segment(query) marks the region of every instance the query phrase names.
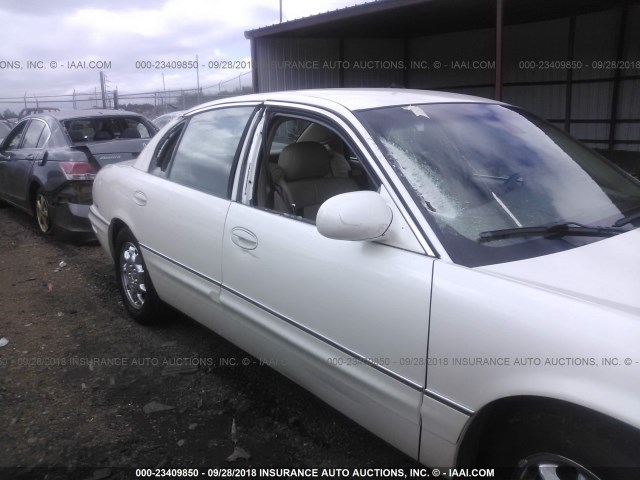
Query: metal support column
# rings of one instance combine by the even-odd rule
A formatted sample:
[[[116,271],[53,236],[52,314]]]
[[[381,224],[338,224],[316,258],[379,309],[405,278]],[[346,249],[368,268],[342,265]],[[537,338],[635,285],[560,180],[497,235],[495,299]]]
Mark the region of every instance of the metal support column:
[[[504,0],[496,0],[496,28],[495,69],[495,99],[499,101],[502,100],[502,57],[503,35],[503,18]]]
[[[565,111],[564,128],[565,132],[570,133],[571,122],[572,102],[573,72],[570,67],[567,71],[566,83],[565,100]],[[572,63],[574,59],[575,41],[575,36],[576,16],[573,14],[570,18],[569,28],[568,51],[568,61]]]
[[[612,97],[611,111],[610,126],[608,146],[609,150],[613,150],[615,145],[615,138],[617,122],[619,97],[620,83],[621,73],[619,68],[616,68],[614,75]],[[616,59],[616,63],[620,63],[624,54],[624,45],[626,33],[627,18],[629,13],[629,7],[627,1],[621,11],[621,21],[619,31]]]

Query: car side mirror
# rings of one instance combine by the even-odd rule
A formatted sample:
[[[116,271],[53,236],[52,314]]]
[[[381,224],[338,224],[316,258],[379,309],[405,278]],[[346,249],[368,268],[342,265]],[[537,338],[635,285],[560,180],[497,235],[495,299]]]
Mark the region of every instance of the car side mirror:
[[[393,212],[381,195],[372,191],[357,191],[334,196],[323,203],[318,212],[316,219],[316,227],[321,235],[333,239],[354,241],[373,240],[382,237],[391,225],[393,218]]]

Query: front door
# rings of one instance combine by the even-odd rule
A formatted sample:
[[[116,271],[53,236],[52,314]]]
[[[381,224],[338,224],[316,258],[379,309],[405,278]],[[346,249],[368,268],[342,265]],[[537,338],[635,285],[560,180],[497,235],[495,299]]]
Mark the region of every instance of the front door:
[[[223,239],[223,281],[222,302],[232,314],[233,329],[221,332],[243,348],[263,356],[261,360],[272,365],[341,411],[415,458],[418,454],[422,392],[425,383],[430,297],[433,259],[423,253],[376,242],[350,242],[325,238],[317,231],[313,217],[306,218],[299,212],[278,212],[259,203],[255,206],[238,203],[230,204]],[[333,130],[328,120],[323,126],[328,130],[332,145],[343,150],[339,155],[366,163],[365,158],[341,129]],[[273,176],[282,175],[286,182],[291,159],[269,166]],[[312,190],[322,190],[330,173],[316,183],[309,179],[303,198]],[[307,168],[297,164],[289,178],[301,176],[303,171],[322,172],[320,167]],[[357,189],[376,189],[377,180],[358,179]],[[279,156],[268,147],[261,150],[265,160]],[[267,123],[262,137],[273,140],[274,135]],[[400,223],[403,217],[391,201],[394,217]],[[318,131],[312,120],[306,131]],[[296,193],[301,185],[295,184],[288,191]],[[300,206],[300,199],[288,198],[291,203]],[[256,178],[266,169],[256,168]],[[335,181],[337,190],[346,181]],[[264,185],[258,177],[252,184]],[[307,145],[303,151],[315,151]]]

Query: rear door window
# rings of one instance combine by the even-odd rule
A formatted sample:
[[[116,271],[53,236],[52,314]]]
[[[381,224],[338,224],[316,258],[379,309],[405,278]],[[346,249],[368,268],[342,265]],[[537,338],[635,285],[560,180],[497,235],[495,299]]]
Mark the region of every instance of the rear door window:
[[[187,125],[178,145],[168,175],[169,180],[213,195],[226,198],[230,198],[230,178],[236,158],[241,148],[241,140],[255,107],[232,107],[222,108],[201,113],[192,117]]]
[[[36,148],[41,136],[46,128],[46,124],[42,121],[34,119],[31,122],[26,131],[22,148]]]

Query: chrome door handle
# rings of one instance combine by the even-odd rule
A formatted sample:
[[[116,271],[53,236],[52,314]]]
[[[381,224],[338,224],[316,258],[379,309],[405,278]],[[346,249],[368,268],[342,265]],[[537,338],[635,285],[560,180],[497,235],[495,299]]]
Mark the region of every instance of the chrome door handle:
[[[231,238],[233,242],[240,247],[246,250],[252,250],[258,247],[258,239],[253,233],[246,229],[241,227],[236,227],[231,230]]]
[[[135,203],[141,206],[142,206],[146,205],[147,201],[146,195],[142,192],[140,191],[136,191],[133,196],[134,198]]]

